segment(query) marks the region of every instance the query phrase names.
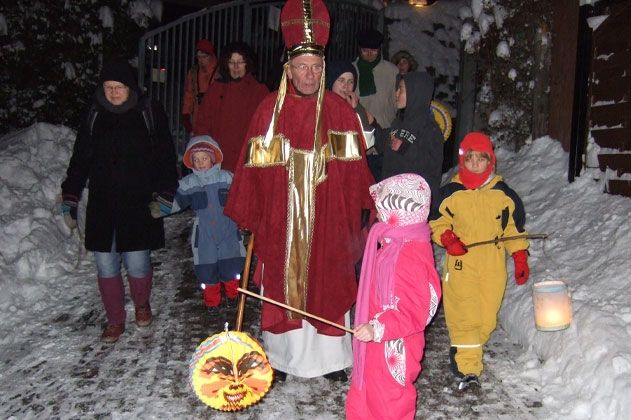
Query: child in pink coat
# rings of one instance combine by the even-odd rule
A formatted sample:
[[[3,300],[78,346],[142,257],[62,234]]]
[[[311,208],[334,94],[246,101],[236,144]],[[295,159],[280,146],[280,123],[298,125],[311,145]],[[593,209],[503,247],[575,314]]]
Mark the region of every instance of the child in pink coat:
[[[427,217],[429,212],[431,195],[428,184],[421,176],[413,174],[401,174],[386,179],[370,188],[371,195],[375,201],[380,221],[371,228],[365,250],[355,314],[355,329],[353,345],[354,363],[351,385],[346,403],[346,419],[414,419],[417,398],[414,382],[421,371],[421,361],[425,344],[424,333],[425,328],[435,314],[441,296],[440,281],[435,268]]]

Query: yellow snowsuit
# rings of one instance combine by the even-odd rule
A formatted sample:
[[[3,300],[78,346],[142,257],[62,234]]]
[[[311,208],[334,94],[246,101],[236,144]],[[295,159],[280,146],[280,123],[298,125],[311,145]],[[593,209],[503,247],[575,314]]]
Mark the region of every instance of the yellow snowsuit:
[[[473,247],[465,255],[459,256],[446,255],[443,277],[443,302],[451,346],[452,365],[455,359],[454,373],[480,375],[483,368],[482,359],[482,348],[496,327],[496,320],[506,287],[506,252],[510,255],[519,250],[528,249],[528,242],[526,238]],[[464,244],[523,234],[525,217],[524,207],[518,195],[503,182],[501,176],[495,175],[489,182],[477,189],[467,191],[456,174],[449,184],[442,187],[438,218],[430,222],[433,240],[441,245],[440,237],[445,230],[451,229]]]

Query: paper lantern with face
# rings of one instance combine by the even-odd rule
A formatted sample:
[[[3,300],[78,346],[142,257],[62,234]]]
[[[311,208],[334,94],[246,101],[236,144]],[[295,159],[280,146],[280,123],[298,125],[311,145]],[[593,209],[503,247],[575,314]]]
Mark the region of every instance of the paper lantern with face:
[[[260,344],[245,332],[226,331],[214,335],[203,341],[197,348],[191,360],[189,369],[191,386],[200,400],[212,408],[223,411],[237,411],[247,407],[257,402],[269,391],[273,378],[273,371]]]
[[[430,107],[436,121],[443,135],[444,141],[448,139],[451,133],[452,129],[452,121],[451,116],[447,107],[440,102],[433,100],[431,100]]]

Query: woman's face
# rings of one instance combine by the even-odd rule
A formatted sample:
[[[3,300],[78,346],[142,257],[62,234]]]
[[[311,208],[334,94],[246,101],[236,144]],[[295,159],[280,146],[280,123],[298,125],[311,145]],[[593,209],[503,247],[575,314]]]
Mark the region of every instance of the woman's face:
[[[353,92],[354,84],[354,75],[350,72],[345,72],[340,75],[335,81],[332,86],[332,91],[345,99],[346,99],[349,94]]]
[[[228,61],[228,67],[231,78],[235,79],[239,79],[245,76],[246,72],[246,63],[245,59],[241,54],[234,52],[230,57]]]
[[[120,82],[116,81],[105,81],[103,84],[104,94],[106,98],[111,104],[116,106],[121,105],[127,101],[129,97],[129,88],[124,84]]]
[[[398,69],[400,74],[404,74],[408,73],[410,69],[410,65],[407,59],[405,58],[401,58],[397,64]]]
[[[407,104],[406,89],[405,81],[402,78],[399,82],[398,88],[395,92],[395,104],[397,109],[401,109],[405,108]]]

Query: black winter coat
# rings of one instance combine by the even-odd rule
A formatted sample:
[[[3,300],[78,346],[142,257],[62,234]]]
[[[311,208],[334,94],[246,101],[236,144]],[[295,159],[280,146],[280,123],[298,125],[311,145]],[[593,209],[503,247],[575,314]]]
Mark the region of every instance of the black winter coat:
[[[414,173],[422,176],[429,185],[433,196],[437,196],[440,186],[442,173],[443,151],[443,137],[439,127],[434,118],[430,105],[433,96],[434,82],[430,75],[424,72],[411,72],[402,76],[405,81],[407,102],[404,113],[399,113],[389,129],[379,129],[375,130],[376,150],[383,155],[383,163],[381,179],[404,173]],[[391,134],[402,140],[403,144],[397,152],[390,147],[390,138]]]
[[[62,185],[62,193],[81,197],[81,193],[87,181],[89,192],[87,207],[85,235],[85,248],[91,251],[109,252],[115,235],[117,252],[124,252],[160,248],[164,246],[164,231],[162,219],[152,219],[148,206],[154,192],[174,192],[177,187],[177,175],[175,151],[166,116],[160,104],[151,102],[154,128],[152,137],[142,114],[144,99],[140,98],[136,106],[122,113],[116,113],[105,109],[96,98],[93,102],[98,110],[91,132],[87,116],[77,135],[66,178]]]

